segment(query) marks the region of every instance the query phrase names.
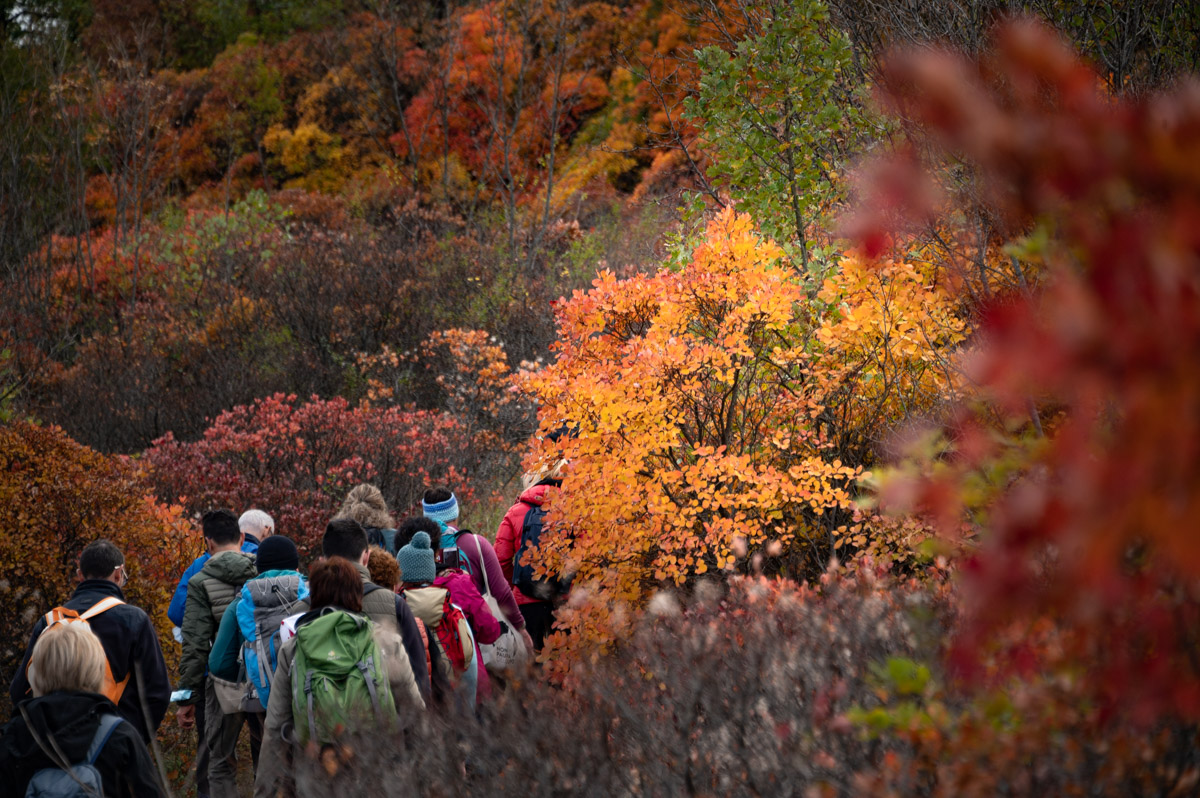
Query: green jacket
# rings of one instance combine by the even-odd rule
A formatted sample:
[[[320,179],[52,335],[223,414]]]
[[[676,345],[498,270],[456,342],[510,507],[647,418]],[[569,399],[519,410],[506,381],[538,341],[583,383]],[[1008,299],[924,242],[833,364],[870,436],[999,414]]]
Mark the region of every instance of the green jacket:
[[[227,551],[212,557],[189,582],[182,629],[183,645],[178,689],[192,690],[192,697],[178,703],[185,706],[199,701],[199,692],[206,674],[209,655],[223,615],[245,582],[256,575],[254,556],[238,551]]]

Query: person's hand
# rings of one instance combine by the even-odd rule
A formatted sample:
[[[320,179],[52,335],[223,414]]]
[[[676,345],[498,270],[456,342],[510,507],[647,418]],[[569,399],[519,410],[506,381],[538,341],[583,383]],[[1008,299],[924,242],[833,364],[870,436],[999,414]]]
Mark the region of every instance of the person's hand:
[[[534,643],[527,629],[523,628],[520,631],[520,635],[528,653],[531,657],[535,655]]]
[[[186,730],[193,728],[195,725],[195,705],[188,705],[178,709],[176,713],[176,720],[180,728]]]

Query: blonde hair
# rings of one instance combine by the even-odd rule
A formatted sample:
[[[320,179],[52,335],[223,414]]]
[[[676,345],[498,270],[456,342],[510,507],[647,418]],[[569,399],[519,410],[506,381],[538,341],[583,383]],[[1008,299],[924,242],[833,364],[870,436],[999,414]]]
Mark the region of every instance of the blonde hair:
[[[568,461],[565,459],[561,459],[554,463],[543,464],[537,468],[526,473],[522,476],[521,485],[522,492],[546,479],[562,479]]]
[[[32,653],[28,669],[28,677],[34,696],[42,696],[55,691],[70,690],[99,693],[103,690],[105,673],[105,653],[99,639],[85,622],[73,622],[56,624],[48,628],[39,636]]]
[[[363,483],[352,489],[347,495],[334,520],[342,518],[351,518],[363,526],[384,529],[396,529],[396,523],[388,511],[386,503],[380,490],[374,485]]]

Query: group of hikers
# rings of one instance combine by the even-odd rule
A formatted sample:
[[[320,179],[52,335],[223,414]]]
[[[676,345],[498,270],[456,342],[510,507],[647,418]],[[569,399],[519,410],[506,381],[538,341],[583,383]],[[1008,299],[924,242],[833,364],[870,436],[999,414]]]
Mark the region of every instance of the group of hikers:
[[[125,602],[126,567],[123,553],[107,539],[89,543],[78,557],[79,584],[70,599],[38,619],[10,689],[14,716],[0,733],[0,796],[164,796],[165,774],[155,768],[149,749],[172,701],[180,728],[197,728],[196,789],[201,798],[237,796],[237,749],[242,727],[248,728],[256,797],[293,794],[292,761],[296,752],[320,750],[351,730],[404,730],[424,712],[442,712],[471,723],[507,674],[530,665],[553,625],[555,600],[565,588],[558,580],[536,580],[526,552],[539,541],[546,493],[558,487],[560,467],[528,475],[519,498],[502,519],[493,544],[483,536],[458,528],[459,501],[447,487],[425,491],[421,515],[396,524],[376,486],[357,485],[325,528],[316,562],[303,574],[296,542],[276,532],[273,518],[262,509],[209,511],[200,519],[207,550],[184,571],[167,611],[182,652],[173,688],[153,622],[144,610]]]

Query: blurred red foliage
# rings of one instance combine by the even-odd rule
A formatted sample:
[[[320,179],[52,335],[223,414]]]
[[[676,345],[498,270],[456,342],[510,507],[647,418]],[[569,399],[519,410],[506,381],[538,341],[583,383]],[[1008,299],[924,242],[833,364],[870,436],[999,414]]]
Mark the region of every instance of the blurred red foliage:
[[[948,158],[962,159],[976,175],[980,202],[1010,236],[1024,235],[1013,255],[1044,271],[1043,290],[998,297],[987,307],[966,364],[978,383],[980,404],[962,408],[947,430],[954,444],[953,466],[915,484],[893,483],[889,493],[956,525],[970,500],[969,481],[1003,472],[995,500],[983,515],[982,544],[963,568],[967,621],[952,660],[967,673],[980,674],[997,647],[1018,674],[1058,666],[1083,676],[1087,698],[1103,709],[1101,719],[1122,716],[1145,724],[1167,717],[1200,720],[1200,551],[1193,525],[1200,516],[1200,103],[1200,85],[1192,81],[1146,99],[1116,101],[1105,94],[1097,75],[1048,29],[1021,20],[999,28],[993,51],[975,63],[944,53],[908,53],[891,58],[883,72],[882,97],[892,111],[930,130]],[[891,211],[928,211],[903,201],[926,194],[920,168],[885,169],[890,178],[859,232],[868,243],[884,240]],[[1026,631],[1046,617],[1061,625],[1054,646],[1038,646]],[[1063,418],[1043,437],[1037,409],[1053,407]],[[1002,413],[1008,434],[996,435],[996,412]]]

